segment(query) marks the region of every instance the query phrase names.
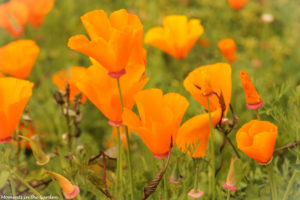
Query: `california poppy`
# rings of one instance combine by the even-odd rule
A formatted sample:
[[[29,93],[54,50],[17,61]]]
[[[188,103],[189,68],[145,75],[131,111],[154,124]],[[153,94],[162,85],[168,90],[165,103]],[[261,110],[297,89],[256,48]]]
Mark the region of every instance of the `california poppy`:
[[[164,18],[163,23],[163,27],[155,27],[150,29],[146,34],[145,39],[145,43],[149,44],[164,51],[175,58],[180,59],[185,58],[188,54],[190,50],[194,45],[202,34],[203,34],[204,30],[199,19],[194,19],[188,20],[187,16],[181,15],[171,15]]]
[[[227,176],[226,181],[223,185],[223,188],[225,188],[231,191],[233,191],[237,190],[236,184],[235,171],[234,160],[234,156],[232,156],[232,157],[229,169]]]
[[[0,78],[0,135],[0,143],[4,143],[10,141],[12,137],[14,131],[18,124],[20,118],[27,102],[32,95],[32,91],[33,83],[25,80],[16,79],[16,78],[9,77],[7,78]]]
[[[93,59],[93,65],[84,71],[86,72],[81,74],[78,78],[77,87],[110,121],[110,125],[121,125],[122,121],[122,109],[119,94],[117,83],[117,80],[108,75],[108,71]],[[145,68],[140,66],[132,65],[128,65],[126,68],[127,73],[123,76],[120,79],[121,90],[125,108],[131,109],[134,104],[134,94],[141,90],[145,85],[149,79],[144,76]]]
[[[191,72],[189,74],[185,79],[183,84],[186,90],[203,106],[208,110],[206,95],[209,95],[210,107],[211,111],[214,111],[222,107],[219,100],[223,98],[224,102],[225,110],[224,114],[226,115],[230,103],[232,86],[231,75],[231,65],[224,63],[216,63],[218,64],[208,65],[202,66],[197,68]],[[212,96],[208,94],[212,92]]]
[[[54,0],[11,0],[14,1],[22,3],[27,6],[28,12],[28,21],[32,26],[36,27],[40,26],[43,22],[46,14],[52,10],[54,4]]]
[[[271,160],[273,153],[277,135],[277,126],[268,121],[252,120],[250,122],[243,125],[239,130],[236,135],[237,144],[238,148],[250,157],[255,160],[259,163],[267,164]]]
[[[28,17],[28,10],[25,4],[20,2],[12,1],[11,1],[1,4],[0,5],[0,27],[5,28],[12,36],[17,38],[18,37],[23,33],[25,24],[27,23]]]
[[[88,33],[90,40],[84,35],[77,35],[70,38],[68,44],[71,49],[78,51],[91,57],[98,61],[108,72],[113,77],[117,78],[121,76],[126,72],[125,69],[128,64],[130,59],[138,60],[145,55],[143,47],[142,48],[143,26],[136,15],[127,13],[126,9],[122,9],[112,13],[109,19],[104,10],[97,10],[87,13],[81,17],[81,20]]]
[[[223,55],[229,63],[233,63],[235,61],[236,57],[236,45],[233,39],[229,38],[225,38],[227,39],[220,40],[218,43],[218,46]]]
[[[117,129],[119,128],[120,132],[120,138],[122,142],[122,145],[124,149],[127,149],[127,142],[125,128],[124,126],[120,126],[120,127],[113,127],[112,132],[112,140],[109,141],[109,145],[107,146],[111,147],[115,145],[116,143],[117,145]],[[132,132],[129,129],[129,134],[130,136]]]
[[[151,152],[153,153],[155,157],[164,157],[168,154],[172,139],[175,143],[178,130],[185,112],[189,105],[189,102],[182,96],[176,93],[170,93],[163,95],[163,92],[159,89],[148,89],[143,91],[138,92],[134,97],[140,117],[130,110],[126,108],[123,113],[123,123],[136,132],[137,132]]]
[[[223,63],[218,63],[216,64],[199,67],[192,71],[185,79],[183,84],[187,91],[208,111],[207,97],[209,100],[213,127],[217,125],[220,122],[222,115],[226,116],[230,102],[232,86],[231,83],[231,68],[229,64]],[[192,154],[193,157],[201,157],[205,155],[210,134],[209,113],[201,114],[194,117],[185,122],[180,128],[176,142],[177,146],[185,153]]]
[[[262,106],[263,102],[261,99],[261,98],[257,92],[249,76],[247,71],[241,71],[240,73],[240,77],[242,85],[244,89],[247,104],[247,108],[249,109],[253,109],[256,110],[260,108]]]
[[[63,193],[66,199],[73,199],[79,194],[80,190],[78,186],[72,184],[68,179],[61,175],[57,173],[47,170],[44,171],[47,173],[57,180],[63,191]]]
[[[179,129],[177,138],[176,143],[178,147],[179,148],[185,153],[189,154],[196,158],[204,156],[206,152],[210,133],[209,117],[209,113],[204,113],[206,114],[201,114],[193,117],[184,123],[183,124]],[[221,109],[219,108],[211,113],[212,117],[212,119],[213,127],[219,123],[222,113]],[[197,149],[195,149],[196,147],[197,145]]]
[[[40,49],[33,40],[19,40],[10,43],[0,48],[0,71],[18,78],[26,79],[29,76],[36,59],[40,51]]]
[[[23,135],[32,140],[32,141],[36,141],[35,138],[36,135],[34,127],[30,124],[26,126],[25,127],[24,123],[20,123],[19,126],[19,130],[22,134]],[[20,147],[22,148],[31,149],[30,145],[28,141],[22,140],[20,143]],[[17,141],[13,141],[13,143],[16,147],[18,145]]]
[[[86,72],[86,68],[84,67],[78,66],[74,66],[67,70],[63,70],[53,75],[52,80],[58,87],[61,91],[64,91],[66,89],[66,85],[67,83],[69,84],[70,92],[70,98],[73,103],[74,101],[74,99],[77,94],[81,91],[77,88],[76,83],[78,79],[79,76],[81,76],[81,74]],[[86,101],[86,96],[84,95],[82,95],[81,103],[85,103]]]
[[[247,0],[228,0],[228,2],[230,5],[232,9],[237,10],[238,10],[244,7],[244,5],[249,1]]]

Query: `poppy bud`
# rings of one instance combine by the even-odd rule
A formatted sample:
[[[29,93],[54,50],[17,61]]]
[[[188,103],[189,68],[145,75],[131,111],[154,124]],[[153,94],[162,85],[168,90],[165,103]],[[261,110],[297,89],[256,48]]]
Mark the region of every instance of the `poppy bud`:
[[[225,38],[227,39],[224,39],[218,42],[218,46],[220,50],[225,58],[229,63],[233,63],[235,61],[236,57],[236,45],[233,39],[229,38]]]
[[[79,194],[80,190],[78,186],[72,184],[68,179],[61,175],[51,171],[45,170],[46,174],[47,173],[56,179],[59,183],[63,191],[63,193],[66,199],[72,199],[76,197]]]
[[[48,163],[50,159],[50,157],[42,151],[41,147],[36,143],[34,142],[30,139],[24,136],[19,135],[19,137],[20,137],[28,141],[30,145],[34,156],[37,161],[35,162],[39,165],[44,165]]]
[[[228,173],[226,181],[223,185],[223,187],[229,189],[230,191],[234,191],[238,189],[237,188],[235,185],[235,175],[234,160],[234,156],[232,156],[232,157]]]

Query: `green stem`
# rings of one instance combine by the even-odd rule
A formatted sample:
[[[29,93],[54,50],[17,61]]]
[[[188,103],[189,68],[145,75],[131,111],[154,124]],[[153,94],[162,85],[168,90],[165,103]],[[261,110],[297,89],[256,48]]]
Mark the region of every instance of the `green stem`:
[[[273,165],[271,162],[268,166],[267,164],[267,169],[269,176],[270,185],[272,196],[272,200],[277,200],[277,192],[276,185],[274,183],[274,172]]]
[[[195,162],[195,172],[194,187],[194,193],[197,193],[198,189],[198,180],[199,166],[198,159],[196,159]]]
[[[230,191],[231,190],[227,189],[227,200],[230,200]]]
[[[293,185],[293,183],[296,177],[297,173],[297,172],[298,171],[294,170],[293,174],[288,184],[288,185],[284,194],[283,200],[287,200],[288,198],[289,193]]]
[[[211,200],[214,200],[215,198],[215,162],[214,145],[214,135],[212,121],[210,106],[210,102],[208,97],[207,96],[207,101],[209,117],[210,133],[210,140],[211,156],[211,160],[210,177],[211,193],[212,197]]]
[[[117,141],[118,149],[117,166],[117,180],[116,185],[115,192],[120,192],[119,190],[119,186],[122,191],[122,185],[121,180],[120,182],[122,171],[121,173],[122,169],[122,167],[121,160],[122,162],[121,153],[121,144],[120,131],[119,127],[115,127],[117,128]]]
[[[9,180],[11,188],[12,194],[14,196],[16,196],[16,192],[15,187],[16,189],[15,183],[12,177],[10,177]]]
[[[15,173],[14,172],[14,176],[21,182],[30,190],[38,197],[40,198],[38,199],[45,199],[43,198],[42,198],[40,193],[36,190],[27,182],[21,177],[19,176]]]
[[[164,200],[168,200],[168,182],[166,174],[164,174],[164,181],[163,179],[164,185]],[[162,160],[162,168],[163,168],[165,164],[164,163],[163,158]]]
[[[257,120],[260,120],[260,116],[257,108],[256,113]]]
[[[134,192],[133,181],[132,166],[132,162],[130,148],[130,144],[128,131],[128,127],[126,126],[124,126],[126,135],[127,147],[127,159],[129,171],[129,178],[130,186],[131,200],[134,200]],[[121,89],[120,80],[121,79],[117,78],[118,91],[119,91],[120,100],[122,108],[122,112],[124,109],[124,104]]]

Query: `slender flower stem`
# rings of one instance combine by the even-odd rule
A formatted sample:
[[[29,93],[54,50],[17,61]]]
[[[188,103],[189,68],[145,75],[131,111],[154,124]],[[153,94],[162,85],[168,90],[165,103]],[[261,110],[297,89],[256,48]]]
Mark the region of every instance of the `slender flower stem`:
[[[230,200],[230,191],[231,190],[227,189],[227,200]]]
[[[277,200],[277,193],[276,186],[274,182],[274,172],[273,165],[271,162],[268,166],[267,164],[267,169],[269,176],[270,185],[272,196],[272,200]]]
[[[197,193],[198,189],[198,180],[199,166],[198,159],[196,159],[195,162],[195,172],[194,187],[194,193]]]
[[[256,110],[256,114],[257,120],[260,120],[260,116],[257,108]]]
[[[15,186],[16,188],[15,183],[12,177],[9,177],[10,186],[11,186],[12,195],[15,196],[16,196],[16,192],[15,188]]]
[[[168,200],[168,180],[166,175],[165,173],[163,181],[164,183],[164,199],[167,200]],[[164,159],[160,159],[162,160],[162,168],[165,166]]]
[[[127,159],[129,171],[129,178],[130,186],[131,200],[134,200],[134,194],[133,181],[132,166],[132,162],[130,148],[130,144],[128,131],[128,127],[126,126],[124,126],[125,130],[127,145]],[[124,104],[122,95],[120,82],[120,78],[117,78],[118,91],[119,91],[120,100],[122,108],[122,112],[124,109]]]
[[[40,198],[38,199],[45,199],[43,198],[42,198],[41,194],[36,190],[27,182],[21,177],[19,176],[15,173],[14,172],[14,176],[21,182],[31,191],[38,197]]]
[[[283,200],[288,200],[288,196],[291,189],[293,185],[293,183],[295,180],[297,173],[297,172],[298,171],[294,170],[293,174],[289,182],[285,192],[284,195]]]
[[[119,127],[115,127],[117,128],[117,141],[118,149],[117,166],[117,179],[115,191],[118,192],[119,192],[119,188],[120,186],[122,191],[122,184],[120,180],[122,176],[122,165],[121,160],[122,162],[121,155],[121,146],[120,131]]]
[[[214,145],[214,135],[212,121],[210,106],[210,102],[208,97],[207,96],[207,101],[209,117],[210,133],[210,139],[211,157],[211,166],[210,171],[211,171],[210,175],[210,179],[211,195],[212,195],[211,200],[215,200],[215,162]]]

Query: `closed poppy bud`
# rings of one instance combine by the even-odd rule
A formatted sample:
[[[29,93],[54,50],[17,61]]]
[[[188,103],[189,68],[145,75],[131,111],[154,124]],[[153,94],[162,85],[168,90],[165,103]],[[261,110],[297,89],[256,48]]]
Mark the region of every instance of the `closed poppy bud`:
[[[57,173],[47,170],[44,171],[56,179],[60,185],[63,191],[63,193],[66,199],[73,199],[79,194],[80,190],[78,186],[72,184],[68,179],[61,175]]]
[[[74,103],[75,97],[81,91],[77,88],[76,84],[79,77],[83,73],[85,73],[86,67],[74,66],[67,70],[63,70],[59,72],[56,73],[52,78],[53,83],[55,83],[61,91],[64,91],[66,89],[66,85],[69,84],[70,90],[70,99],[72,103]],[[82,94],[81,103],[85,103],[86,101],[86,96]]]
[[[40,26],[43,22],[46,14],[52,10],[54,4],[54,0],[14,0],[12,1],[20,2],[24,3],[27,7],[29,16],[28,15],[28,20],[31,25],[35,27],[36,27]]]
[[[165,17],[163,21],[163,27],[155,27],[150,29],[146,34],[145,39],[145,43],[149,44],[164,51],[170,55],[177,59],[181,59],[186,57],[191,49],[197,41],[204,31],[199,19],[194,19],[188,20],[187,16],[181,15],[171,15]]]
[[[92,59],[93,65],[87,69],[85,69],[85,73],[82,73],[78,78],[77,83],[77,87],[109,120],[109,124],[113,126],[122,126],[122,108],[118,89],[117,80],[108,75],[108,71],[98,63]],[[143,66],[133,65],[128,65],[126,68],[127,73],[120,78],[120,82],[121,90],[125,108],[130,109],[134,106],[134,95],[143,88],[149,79],[144,76],[145,69]]]
[[[175,143],[178,130],[183,117],[186,110],[189,105],[188,101],[182,96],[176,93],[170,93],[163,95],[163,92],[159,89],[147,89],[139,92],[135,95],[135,99],[140,116],[139,117],[134,113],[130,110],[125,108],[122,116],[123,118],[123,123],[136,132],[137,132],[151,152],[152,151],[154,157],[163,158],[167,156],[169,151],[172,139]]]
[[[262,106],[263,102],[261,99],[261,98],[257,92],[249,76],[247,71],[241,71],[240,74],[241,82],[244,89],[245,94],[246,98],[247,106],[248,109],[252,109],[256,110],[260,108]]]
[[[16,128],[21,117],[26,104],[31,96],[32,92],[33,83],[28,81],[9,77],[10,78],[0,78],[0,117],[0,143],[5,143],[10,141],[14,132],[15,128]]]
[[[29,142],[31,148],[34,156],[36,160],[36,163],[39,165],[44,165],[48,163],[50,159],[50,157],[46,154],[45,154],[38,143],[33,141],[30,139],[24,136],[20,135],[18,136],[24,139]]]
[[[24,3],[20,2],[12,1],[11,1],[1,4],[0,5],[0,26],[1,28],[5,28],[12,36],[17,38],[18,37],[23,33],[25,24],[27,23],[28,17],[28,9],[26,5]]]
[[[229,38],[225,38],[227,39],[220,40],[218,43],[218,46],[220,50],[225,58],[229,63],[233,63],[235,61],[236,57],[236,45],[233,39]]]
[[[29,76],[36,59],[40,51],[40,49],[33,40],[19,40],[10,43],[0,48],[0,71],[4,72],[5,73],[18,78],[25,79]]]
[[[232,9],[237,10],[238,10],[244,7],[244,5],[249,1],[247,0],[228,0],[228,2],[230,5]]]
[[[71,49],[78,51],[91,57],[99,62],[108,72],[113,78],[118,78],[126,73],[126,67],[130,61],[137,61],[139,56],[143,57],[145,53],[142,46],[143,26],[137,16],[133,14],[129,14],[125,9],[121,9],[112,13],[109,19],[104,10],[97,10],[89,12],[82,16],[81,20],[88,33],[90,40],[85,35],[77,35],[70,38],[68,44]]]
[[[235,175],[234,160],[234,156],[232,156],[232,157],[228,173],[226,181],[223,185],[223,187],[229,189],[230,191],[234,191],[238,189],[237,188],[235,184]]]
[[[268,164],[272,159],[274,148],[276,142],[277,132],[277,126],[267,121],[251,120],[250,122],[243,125],[239,130],[236,135],[237,144],[238,148],[250,157],[257,161],[258,163],[263,164]]]
[[[232,86],[231,75],[231,66],[226,63],[217,63],[217,64],[202,66],[197,68],[191,72],[189,74],[185,79],[183,84],[186,90],[208,111],[207,98],[208,97],[210,101],[210,107],[211,111],[215,111],[219,109],[223,106],[225,110],[224,116],[226,116],[228,108],[230,103]],[[220,99],[222,95],[224,105],[220,105]],[[215,93],[212,95],[210,94]]]

